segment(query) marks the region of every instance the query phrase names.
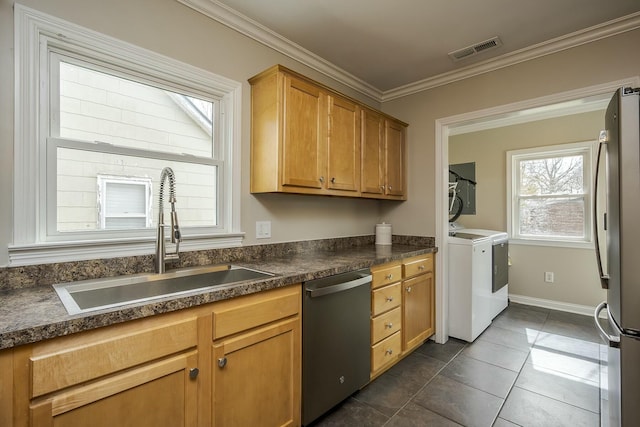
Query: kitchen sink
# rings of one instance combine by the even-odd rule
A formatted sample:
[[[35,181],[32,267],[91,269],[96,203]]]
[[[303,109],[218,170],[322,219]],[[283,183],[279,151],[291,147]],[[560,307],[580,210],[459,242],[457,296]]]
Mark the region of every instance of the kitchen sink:
[[[56,284],[53,286],[69,314],[75,314],[133,303],[146,301],[172,295],[178,295],[194,291],[253,280],[258,280],[273,277],[275,274],[237,266],[211,266],[179,269],[164,273],[140,274]]]

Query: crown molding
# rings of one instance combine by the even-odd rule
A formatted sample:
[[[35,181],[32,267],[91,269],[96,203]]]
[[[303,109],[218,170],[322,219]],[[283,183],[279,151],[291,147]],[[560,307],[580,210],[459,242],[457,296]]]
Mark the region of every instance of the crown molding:
[[[231,8],[216,0],[176,0],[181,3],[213,19],[218,22],[251,38],[379,102],[384,102],[403,97],[527,61],[640,28],[640,12],[635,13],[541,43],[504,55],[449,72],[444,73],[390,90],[382,91],[324,59]]]
[[[413,94],[475,76],[562,51],[639,28],[640,24],[640,12],[635,13],[544,42],[465,67],[393,89],[384,92],[381,101],[383,102]]]
[[[295,43],[257,22],[216,0],[176,0],[181,3],[248,37],[293,59],[379,102],[383,96],[383,92],[368,83]]]

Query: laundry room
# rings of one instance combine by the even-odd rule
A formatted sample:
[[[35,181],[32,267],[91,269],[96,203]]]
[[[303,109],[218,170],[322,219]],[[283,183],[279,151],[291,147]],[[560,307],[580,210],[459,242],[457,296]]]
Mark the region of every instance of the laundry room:
[[[587,189],[592,180],[596,145],[600,131],[604,126],[605,100],[592,97],[578,102],[566,102],[541,109],[523,111],[508,116],[492,117],[484,121],[452,127],[448,140],[450,203],[450,229],[458,234],[475,230],[490,230],[508,233],[508,301],[586,314],[604,297],[604,291],[600,289],[595,268],[591,224],[592,198]],[[465,205],[456,219],[457,206],[461,201]],[[459,269],[450,265],[450,271]]]

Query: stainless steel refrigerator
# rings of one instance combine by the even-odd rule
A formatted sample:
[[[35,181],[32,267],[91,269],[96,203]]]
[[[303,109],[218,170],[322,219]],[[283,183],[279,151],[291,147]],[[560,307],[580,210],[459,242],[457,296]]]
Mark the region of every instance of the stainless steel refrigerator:
[[[607,301],[597,306],[594,316],[595,322],[608,346],[608,383],[605,398],[608,402],[608,419],[603,419],[603,425],[618,426],[638,426],[640,422],[640,100],[639,89],[623,88],[618,90],[609,103],[605,118],[605,130],[601,132],[596,173],[594,212],[597,260],[603,288],[607,289]],[[598,321],[599,314],[606,309],[610,327],[604,329]]]

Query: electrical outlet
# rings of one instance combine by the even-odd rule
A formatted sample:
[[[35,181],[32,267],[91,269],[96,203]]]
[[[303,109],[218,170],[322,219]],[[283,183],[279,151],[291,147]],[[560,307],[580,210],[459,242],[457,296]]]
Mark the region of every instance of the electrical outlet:
[[[552,272],[545,272],[544,274],[544,278],[545,282],[549,283],[553,283],[554,281],[554,273]]]
[[[271,222],[269,221],[256,221],[256,239],[260,239],[271,238]]]

